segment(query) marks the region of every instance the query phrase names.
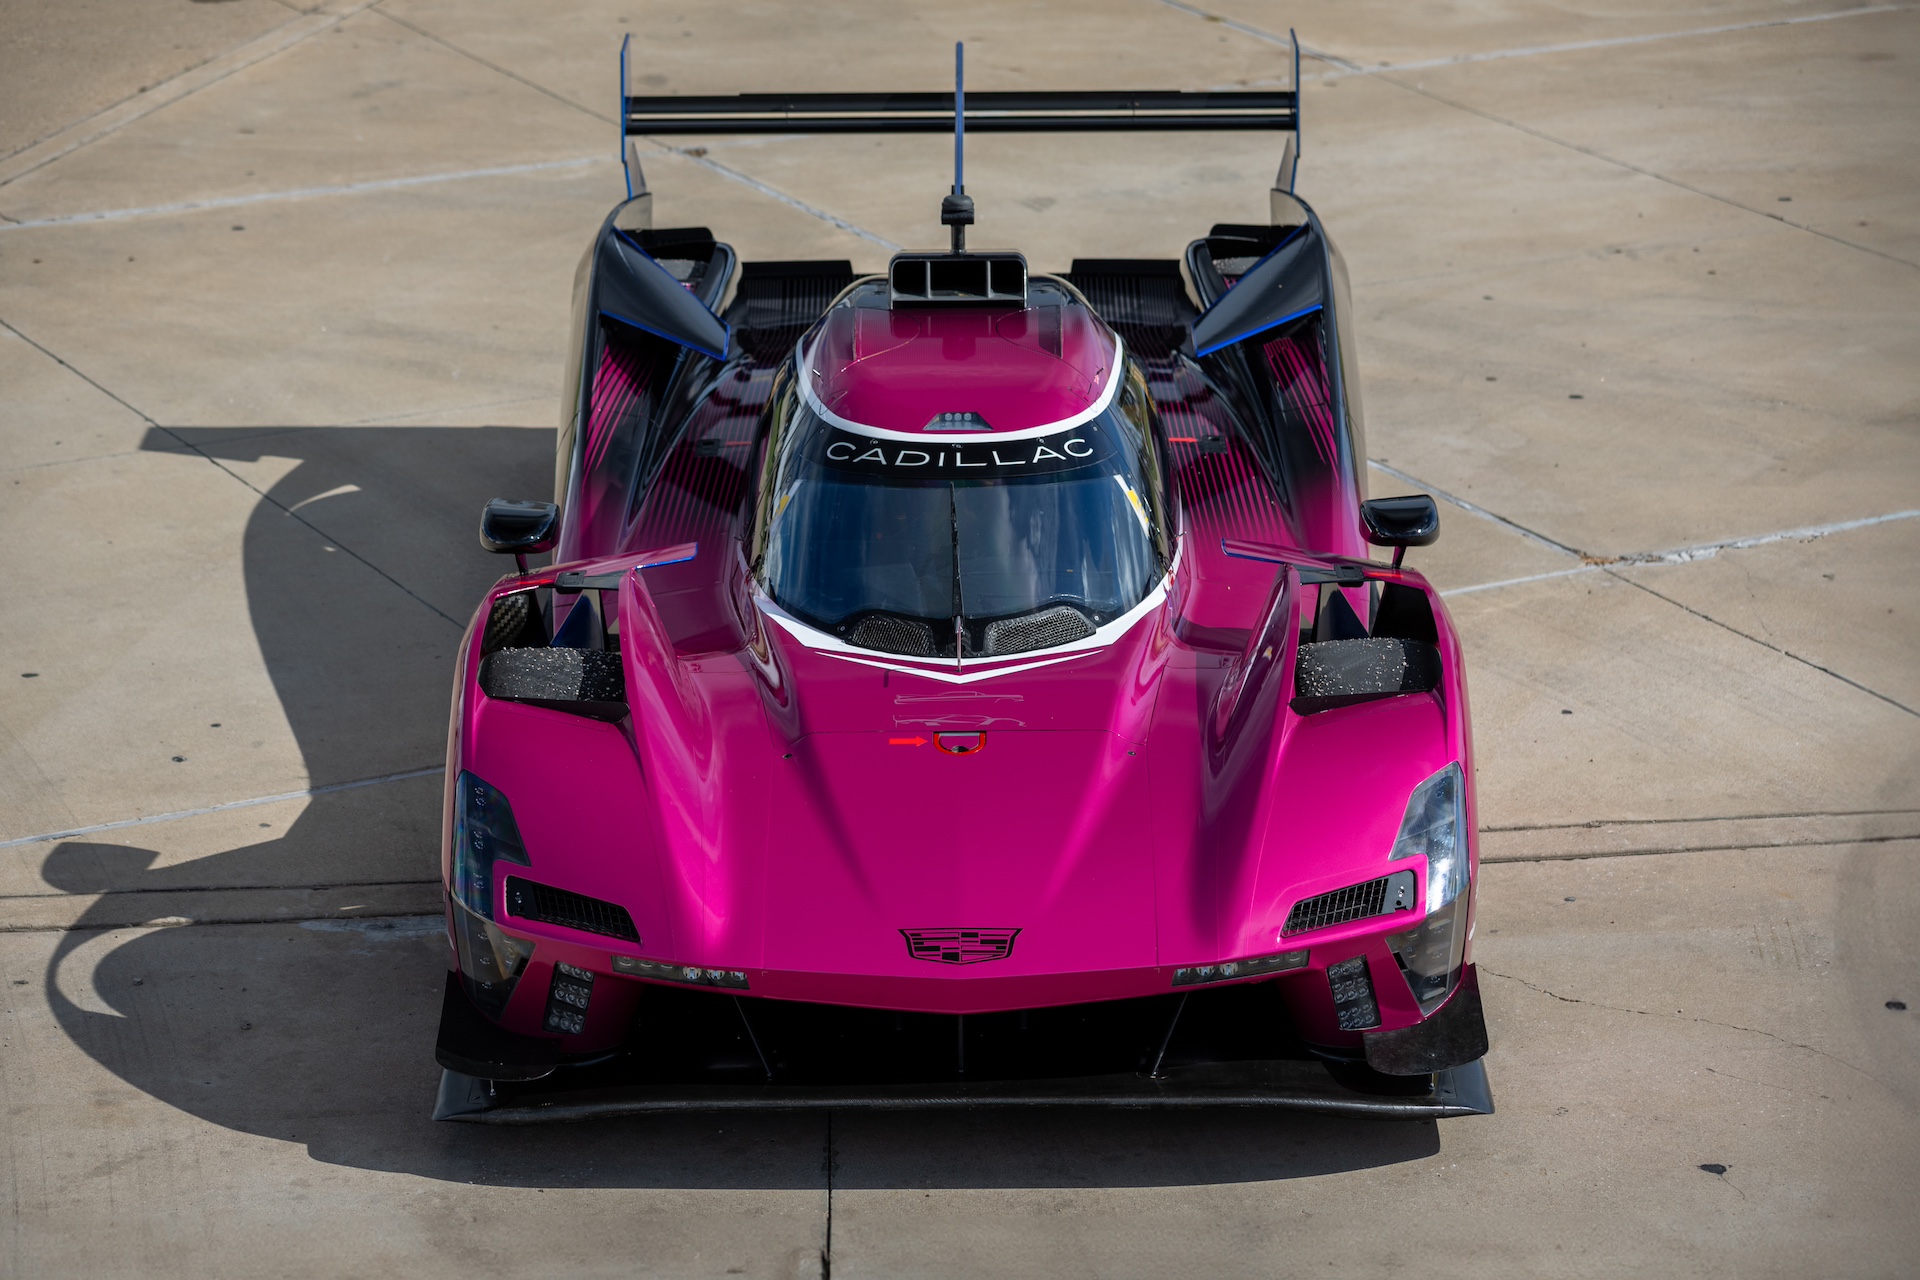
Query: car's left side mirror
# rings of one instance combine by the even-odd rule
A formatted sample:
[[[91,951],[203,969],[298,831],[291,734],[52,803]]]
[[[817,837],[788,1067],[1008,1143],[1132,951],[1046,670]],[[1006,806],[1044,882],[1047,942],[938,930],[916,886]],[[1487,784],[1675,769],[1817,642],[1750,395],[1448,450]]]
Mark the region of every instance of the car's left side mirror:
[[[1361,504],[1361,513],[1368,541],[1374,545],[1394,548],[1393,565],[1399,567],[1407,547],[1429,545],[1437,539],[1439,530],[1438,509],[1432,497],[1421,494],[1368,500]]]
[[[479,535],[481,546],[489,552],[514,555],[520,572],[527,572],[526,554],[548,551],[556,544],[558,533],[558,508],[554,503],[531,501],[513,501],[497,498],[487,502],[481,519]]]

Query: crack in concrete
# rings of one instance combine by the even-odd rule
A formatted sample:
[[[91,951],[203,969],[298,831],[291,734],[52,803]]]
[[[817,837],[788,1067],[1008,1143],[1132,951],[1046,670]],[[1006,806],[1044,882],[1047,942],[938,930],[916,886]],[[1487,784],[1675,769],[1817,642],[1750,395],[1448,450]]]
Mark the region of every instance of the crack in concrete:
[[[420,26],[383,9],[374,9],[378,15],[454,53],[537,92],[561,104],[606,124],[618,127],[620,123],[616,118],[595,110],[529,78],[498,64]]]
[[[705,149],[685,149],[662,144],[656,139],[650,138],[660,155],[672,155],[692,162],[728,180],[748,187],[785,205],[891,251],[899,251],[902,246],[836,215],[812,205],[740,171],[714,161],[704,153]],[[588,116],[621,130],[624,143],[624,126],[621,120],[591,108],[510,69],[472,52],[420,26],[381,9],[379,15],[453,52]]]
[[[1815,1054],[1846,1067],[1890,1092],[1892,1087],[1863,1068],[1814,1045],[1792,1040],[1768,1030],[1694,1016],[1664,1013],[1562,995],[1548,988],[1511,974],[1499,973],[1482,964],[1477,967],[1480,973],[1514,982],[1530,990],[1560,1002],[1661,1019],[1697,1023],[1765,1037],[1786,1046]]]
[[[1920,717],[1920,712],[1894,698],[1819,663],[1733,626],[1609,568],[1605,570],[1608,576],[1653,596],[1693,616],[1844,683],[1912,716]]]

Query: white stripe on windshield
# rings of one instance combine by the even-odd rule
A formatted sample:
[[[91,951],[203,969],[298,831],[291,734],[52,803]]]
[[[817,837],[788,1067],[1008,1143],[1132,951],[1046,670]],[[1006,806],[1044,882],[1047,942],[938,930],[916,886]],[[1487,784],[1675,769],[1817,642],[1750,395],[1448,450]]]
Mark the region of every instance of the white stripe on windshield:
[[[835,414],[822,403],[812,384],[811,352],[797,348],[798,381],[803,399],[809,408],[826,422],[843,430],[871,438],[922,443],[931,440],[951,440],[956,443],[986,443],[1032,438],[1072,429],[1094,419],[1110,407],[1125,376],[1121,341],[1116,333],[1114,350],[1106,382],[1098,399],[1086,409],[1066,419],[1034,427],[1004,432],[931,433],[898,431],[855,422]]]

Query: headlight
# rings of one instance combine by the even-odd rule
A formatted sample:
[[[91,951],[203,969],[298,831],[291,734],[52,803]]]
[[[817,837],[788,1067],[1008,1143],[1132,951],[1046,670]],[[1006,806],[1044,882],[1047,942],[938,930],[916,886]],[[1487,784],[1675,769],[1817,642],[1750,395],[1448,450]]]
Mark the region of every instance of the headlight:
[[[494,919],[493,862],[499,859],[530,867],[530,862],[505,795],[470,772],[462,771],[457,777],[456,823],[453,844],[450,888],[456,902],[487,920]]]
[[[1425,857],[1428,866],[1426,915],[1419,927],[1388,939],[1423,1014],[1431,1014],[1446,998],[1457,981],[1464,956],[1469,898],[1469,840],[1464,807],[1464,779],[1457,761],[1426,780],[1412,793],[1390,859]]]
[[[463,771],[458,775],[450,886],[453,922],[453,940],[466,990],[477,1006],[498,1017],[534,948],[531,941],[510,936],[494,924],[494,864],[496,860],[531,866],[505,795],[474,775]]]

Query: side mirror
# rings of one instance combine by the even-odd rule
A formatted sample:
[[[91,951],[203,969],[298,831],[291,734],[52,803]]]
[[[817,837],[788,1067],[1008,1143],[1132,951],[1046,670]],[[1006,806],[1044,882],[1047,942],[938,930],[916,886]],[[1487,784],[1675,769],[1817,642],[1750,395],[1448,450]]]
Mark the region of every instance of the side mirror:
[[[1436,540],[1439,532],[1438,508],[1432,497],[1422,494],[1369,500],[1361,503],[1361,513],[1368,541],[1374,545],[1394,548],[1393,566],[1400,567],[1406,547],[1431,545]]]
[[[526,554],[550,550],[557,541],[558,508],[554,503],[531,501],[513,501],[497,498],[489,501],[483,511],[479,533],[480,545],[488,552],[514,555],[520,572],[527,572]]]

